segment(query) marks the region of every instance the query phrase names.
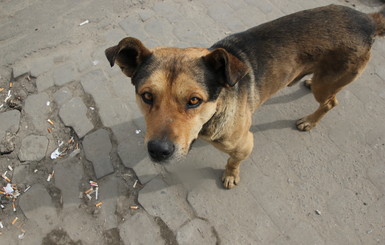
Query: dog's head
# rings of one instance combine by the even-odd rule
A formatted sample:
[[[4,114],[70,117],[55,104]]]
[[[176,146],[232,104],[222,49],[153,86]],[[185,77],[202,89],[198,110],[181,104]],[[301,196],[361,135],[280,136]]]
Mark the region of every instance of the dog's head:
[[[145,140],[152,160],[160,162],[173,158],[177,158],[187,154],[193,141],[197,138],[204,124],[215,114],[218,104],[218,98],[223,88],[232,87],[247,73],[247,67],[238,59],[223,49],[210,50],[201,48],[190,48],[184,49],[160,47],[152,50],[147,49],[139,40],[129,37],[120,41],[118,45],[108,48],[105,53],[111,65],[117,64],[125,75],[130,77],[136,91],[137,102],[144,115],[147,127]]]

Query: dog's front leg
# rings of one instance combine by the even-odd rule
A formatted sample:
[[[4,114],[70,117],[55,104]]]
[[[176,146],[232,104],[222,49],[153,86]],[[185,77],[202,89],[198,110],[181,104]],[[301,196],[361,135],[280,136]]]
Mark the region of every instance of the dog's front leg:
[[[232,188],[240,182],[239,170],[241,161],[245,159],[249,156],[252,151],[253,147],[253,134],[248,131],[237,140],[237,144],[232,147],[218,147],[222,150],[230,155],[222,178],[223,183],[225,188],[229,189]],[[223,144],[223,146],[228,145],[230,144]]]

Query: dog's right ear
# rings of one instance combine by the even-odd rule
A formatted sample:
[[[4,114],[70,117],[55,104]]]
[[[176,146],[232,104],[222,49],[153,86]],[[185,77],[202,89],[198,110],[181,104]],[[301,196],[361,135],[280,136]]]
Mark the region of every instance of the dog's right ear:
[[[112,67],[116,63],[121,69],[123,73],[129,77],[132,77],[141,63],[148,57],[151,55],[151,51],[146,48],[142,43],[142,42],[135,38],[131,37],[128,37],[121,40],[118,45],[109,48],[105,50],[105,54],[111,66]]]

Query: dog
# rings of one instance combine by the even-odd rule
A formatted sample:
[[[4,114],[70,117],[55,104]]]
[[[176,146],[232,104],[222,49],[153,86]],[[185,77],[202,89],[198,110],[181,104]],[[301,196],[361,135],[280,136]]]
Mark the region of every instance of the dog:
[[[164,162],[187,155],[193,142],[199,137],[229,155],[222,179],[225,188],[232,188],[240,182],[239,170],[241,161],[249,156],[253,148],[253,135],[250,131],[253,112],[280,89],[295,84],[307,75],[312,75],[311,82],[307,82],[319,106],[315,112],[298,120],[295,124],[300,131],[307,131],[313,128],[327,112],[338,104],[336,94],[345,86],[357,78],[364,69],[369,60],[371,48],[375,36],[385,36],[385,9],[377,13],[366,14],[347,7],[336,5],[330,5],[291,14],[227,37],[219,41],[209,48],[191,48],[159,47],[149,50],[138,39],[131,37],[124,38],[117,45],[104,50],[111,67],[116,63],[125,75],[131,78],[132,83],[135,87],[137,103],[144,115],[146,126],[145,142],[151,159],[156,162]]]

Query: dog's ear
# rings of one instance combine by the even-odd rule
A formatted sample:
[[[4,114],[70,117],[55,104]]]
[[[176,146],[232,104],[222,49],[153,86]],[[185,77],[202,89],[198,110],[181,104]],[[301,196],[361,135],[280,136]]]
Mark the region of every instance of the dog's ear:
[[[212,70],[218,75],[223,86],[228,87],[232,87],[245,76],[247,75],[248,71],[248,67],[241,61],[236,57],[229,53],[223,48],[219,48],[214,50],[207,55],[202,57],[207,66]]]
[[[135,38],[128,37],[121,40],[118,45],[109,48],[105,50],[105,54],[107,58],[110,63],[111,67],[116,63],[121,69],[123,73],[127,75],[128,77],[132,77],[135,72],[139,66],[147,57],[151,55],[151,51],[146,48],[142,43],[142,42]]]

